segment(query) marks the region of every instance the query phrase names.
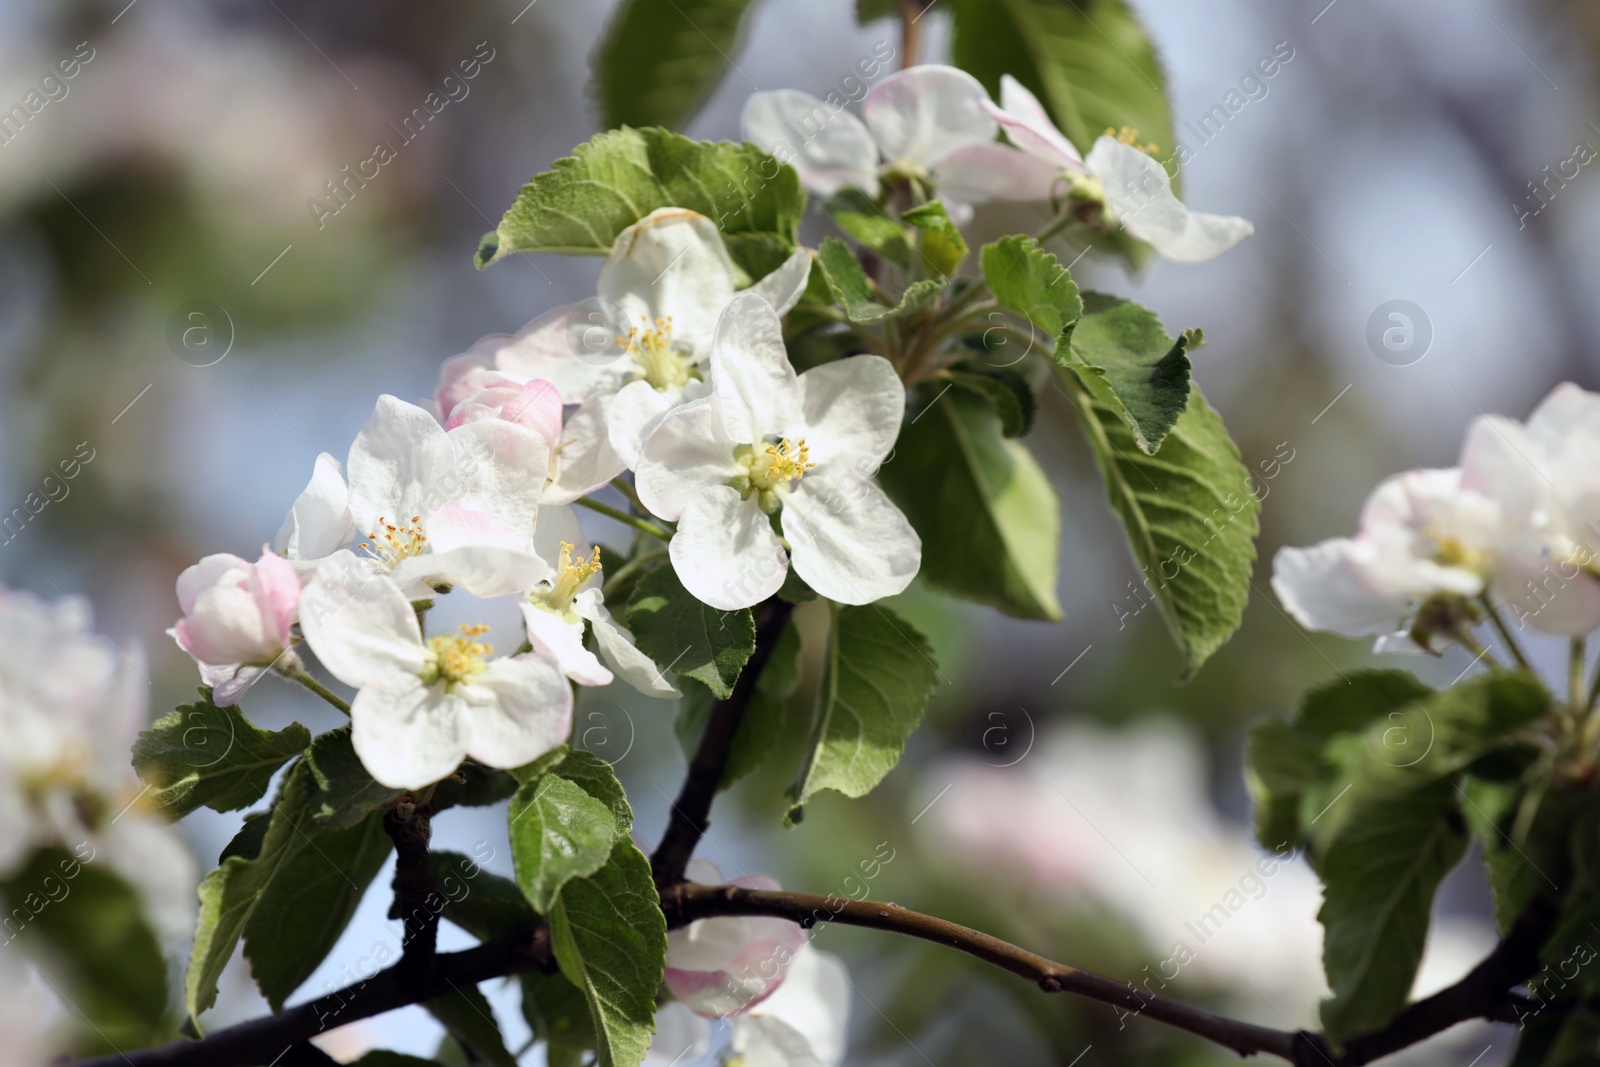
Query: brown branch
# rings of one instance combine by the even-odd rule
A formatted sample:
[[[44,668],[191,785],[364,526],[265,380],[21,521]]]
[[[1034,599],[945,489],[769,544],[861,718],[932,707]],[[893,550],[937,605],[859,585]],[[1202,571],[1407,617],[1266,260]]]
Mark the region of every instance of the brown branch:
[[[431,809],[427,803],[415,805],[408,797],[386,813],[382,825],[395,844],[396,866],[393,880],[394,898],[388,918],[404,920],[402,959],[395,969],[402,987],[415,990],[425,988],[432,976],[436,960],[437,931],[443,903],[428,850],[431,838]]]
[[[920,53],[921,31],[920,18],[930,3],[926,0],[899,0],[898,11],[901,23],[902,48],[901,69],[906,69],[916,64]]]
[[[670,816],[666,830],[650,861],[657,886],[668,887],[682,880],[687,865],[710,823],[709,812],[719,789],[737,733],[762,672],[791,616],[794,605],[774,597],[758,608],[754,649],[728,698],[715,703]]]

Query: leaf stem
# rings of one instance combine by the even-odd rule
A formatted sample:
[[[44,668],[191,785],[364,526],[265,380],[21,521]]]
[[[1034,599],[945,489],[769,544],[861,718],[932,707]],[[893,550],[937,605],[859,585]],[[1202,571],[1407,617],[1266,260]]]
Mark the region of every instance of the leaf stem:
[[[1469,651],[1474,653],[1474,662],[1481,659],[1488,663],[1493,670],[1505,670],[1503,663],[1485,646],[1479,641],[1469,628],[1464,625],[1457,630],[1455,637]]]
[[[587,497],[581,497],[573,502],[664,541],[671,539],[673,533],[664,527],[630,514],[622,510]]]
[[[296,665],[279,670],[282,676],[298,683],[346,715],[350,714],[350,705],[317,680],[301,667]]]
[[[640,499],[634,486],[619,475],[611,480],[610,484],[629,500],[632,505],[642,513],[649,514],[649,509],[645,507]]]
[[[612,587],[626,577],[631,575],[647,564],[654,562],[663,558],[669,553],[664,549],[639,554],[608,575],[604,584],[602,592]]]
[[[1506,645],[1510,653],[1520,668],[1530,673],[1534,673],[1529,661],[1518,643],[1485,592],[1479,595],[1479,599],[1493,625]]]

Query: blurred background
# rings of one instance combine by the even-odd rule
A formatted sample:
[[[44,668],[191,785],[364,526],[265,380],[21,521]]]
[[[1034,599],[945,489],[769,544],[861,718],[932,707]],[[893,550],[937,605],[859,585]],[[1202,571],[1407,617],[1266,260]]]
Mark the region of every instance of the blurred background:
[[[758,776],[721,803],[704,855],[728,874],[771,871],[791,887],[894,900],[990,930],[1047,954],[1280,1027],[1314,1026],[1321,988],[1317,883],[1301,863],[1272,861],[1252,843],[1240,770],[1244,728],[1290,708],[1300,690],[1370,659],[1360,643],[1299,631],[1277,607],[1267,584],[1274,550],[1351,531],[1362,499],[1379,478],[1407,467],[1451,465],[1468,421],[1482,411],[1522,416],[1559,380],[1600,385],[1588,334],[1600,326],[1600,136],[1600,13],[1578,0],[1379,3],[1375,0],[1138,0],[1168,66],[1191,206],[1255,220],[1255,237],[1204,268],[1156,263],[1139,278],[1087,256],[1073,268],[1081,284],[1137,295],[1176,329],[1205,328],[1195,376],[1225,418],[1266,498],[1255,594],[1240,633],[1187,687],[1173,685],[1179,661],[1107,511],[1090,456],[1056,396],[1030,443],[1055,480],[1065,511],[1060,624],[1023,623],[911,591],[902,606],[936,640],[941,689],[903,764],[866,800],[819,799],[795,831],[778,829],[785,779]],[[177,573],[206,552],[251,555],[273,535],[321,450],[342,458],[378,394],[429,396],[440,360],[591,292],[599,260],[520,256],[478,273],[471,256],[521,184],[597,130],[587,65],[611,4],[565,0],[321,4],[306,0],[14,0],[0,6],[0,108],[8,111],[68,59],[78,70],[0,132],[0,514],[27,513],[0,532],[0,582],[44,595],[88,594],[105,634],[146,648],[153,717],[192,696],[197,676],[169,637]],[[1233,1057],[1101,1007],[1055,998],[964,958],[865,931],[821,931],[816,944],[847,957],[856,984],[851,1064],[1202,1064]],[[727,79],[687,133],[733,139],[747,93],[791,86],[822,95],[899,28],[893,19],[857,26],[849,0],[769,0],[756,10]],[[579,704],[579,743],[615,761],[651,840],[683,772],[670,707],[602,691]],[[1470,859],[1443,892],[1419,993],[1453,982],[1493,941],[1483,874]],[[346,983],[376,943],[399,944],[379,887],[299,1000]],[[374,1044],[428,1054],[442,1031],[412,1008],[340,1031],[325,1046],[343,1060]],[[440,847],[493,849],[492,870],[511,866],[499,813],[458,808],[435,824]],[[327,710],[268,680],[244,704],[261,725],[335,725]],[[266,1011],[237,959],[211,1027]],[[185,825],[205,869],[241,820],[203,810]],[[1509,1039],[1486,1025],[1450,1034],[1464,1062],[1503,1063]],[[420,132],[399,124],[467,60],[479,69]],[[925,17],[924,60],[941,58],[949,29],[937,2]],[[395,149],[376,177],[330,191],[384,142]],[[1441,685],[1469,666],[1458,652],[1413,666]],[[527,1033],[510,992],[491,993],[512,1044]],[[1248,94],[1240,81],[1285,44],[1292,57]],[[1235,90],[1248,98],[1223,126],[1199,122]],[[42,481],[63,459],[93,454],[70,483]],[[498,646],[515,648],[515,615],[500,611]],[[1019,217],[980,214],[978,228],[996,233]],[[1558,650],[1534,642],[1543,665],[1557,671]]]

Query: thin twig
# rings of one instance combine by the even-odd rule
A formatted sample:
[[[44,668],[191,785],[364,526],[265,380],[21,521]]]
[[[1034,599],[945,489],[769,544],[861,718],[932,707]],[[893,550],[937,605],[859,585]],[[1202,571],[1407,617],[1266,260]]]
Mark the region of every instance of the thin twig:
[[[585,507],[662,540],[670,540],[672,533],[663,527],[596,500],[586,497],[581,497],[573,501],[574,504]]]
[[[302,667],[295,665],[284,668],[279,671],[282,676],[298,683],[346,715],[350,713],[350,705],[313,677]]]

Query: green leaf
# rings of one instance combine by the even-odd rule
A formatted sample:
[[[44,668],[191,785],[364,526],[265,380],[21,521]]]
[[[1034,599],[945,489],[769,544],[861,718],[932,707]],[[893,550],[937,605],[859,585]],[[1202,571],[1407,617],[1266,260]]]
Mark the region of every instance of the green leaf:
[[[949,217],[944,205],[936,200],[905,211],[901,216],[903,221],[917,227],[921,232],[917,249],[926,264],[938,275],[947,277],[953,274],[968,254],[969,248],[961,233]]]
[[[523,1015],[535,1036],[546,1043],[546,1059],[548,1067],[582,1067],[588,1060],[588,1054],[598,1046],[594,1023],[582,991],[560,973],[547,975],[535,972],[521,975]]]
[[[1255,806],[1256,836],[1264,847],[1274,850],[1303,841],[1302,797],[1314,783],[1329,776],[1323,760],[1326,742],[1341,734],[1363,731],[1368,725],[1411,702],[1433,692],[1408,672],[1391,670],[1356,672],[1305,693],[1292,721],[1272,720],[1251,728],[1245,778]],[[1315,819],[1321,812],[1313,810],[1308,816]]]
[[[1319,866],[1326,889],[1318,918],[1325,928],[1324,967],[1333,996],[1322,1003],[1321,1018],[1328,1037],[1337,1040],[1385,1025],[1406,1002],[1423,952],[1434,895],[1439,883],[1464,855],[1466,836],[1452,785],[1442,783],[1371,810],[1334,840]]]
[[[449,851],[432,851],[430,855],[444,904],[441,915],[479,940],[489,940],[530,928],[538,921],[538,917],[515,882],[484,870],[476,861],[463,854]]]
[[[1541,894],[1556,897],[1561,887],[1572,885],[1573,873],[1569,847],[1570,831],[1590,799],[1587,795],[1533,793],[1522,782],[1489,782],[1469,776],[1461,787],[1465,803],[1463,813],[1480,845],[1491,891],[1496,927],[1504,937],[1535,898]],[[1517,826],[1527,800],[1533,814],[1525,830]]]
[[[342,829],[361,824],[371,812],[387,802],[405,794],[406,790],[392,789],[376,782],[361,763],[353,748],[350,728],[344,727],[319,735],[312,744],[307,760],[318,790],[314,822],[321,828]]]
[[[212,703],[210,689],[200,689],[201,699],[194,704],[180,706],[140,734],[133,747],[133,765],[146,784],[152,786],[151,798],[172,818],[177,819],[205,805],[219,811],[237,810],[259,801],[276,771],[311,742],[309,730],[297,723],[276,732],[263,730],[249,721],[236,706],[221,708]]]
[[[946,388],[948,392],[912,405],[920,409],[903,427],[893,458],[880,469],[879,481],[920,535],[923,547],[921,576],[930,586],[1022,618],[1057,620],[1062,616],[1056,593],[1060,530],[1059,503],[1050,482],[1026,447],[1004,437],[1002,421],[989,403],[967,391]]]
[[[888,216],[879,205],[854,186],[842,189],[829,198],[822,207],[842,230],[866,247],[903,270],[909,270],[914,255],[908,234],[903,226]],[[814,278],[821,275],[820,270]]]
[[[15,940],[21,950],[56,963],[65,992],[76,1011],[68,1014],[74,1023],[82,1017],[90,1028],[83,1038],[92,1043],[97,1037],[114,1047],[139,1047],[167,1039],[166,1015],[167,995],[166,965],[158,939],[146,922],[142,895],[104,864],[93,864],[94,850],[85,843],[74,854],[59,848],[40,849],[0,887],[0,896],[6,904],[3,945]]]
[[[1186,353],[1190,335],[1170,338],[1154,313],[1130,301],[1098,292],[1083,293],[1084,312],[1073,332],[1066,353],[1057,348],[1057,360],[1074,368],[1099,401],[1114,409],[1128,425],[1140,450],[1153,456],[1184,411],[1190,392],[1190,362]]]
[[[724,612],[707,606],[685,590],[672,567],[660,567],[641,581],[627,607],[627,626],[633,631],[637,646],[663,668],[703,683],[720,698],[728,697],[741,670],[754,650],[755,632],[753,617],[748,609]]]
[[[920,723],[937,682],[938,672],[928,640],[906,621],[879,605],[835,607],[816,717],[806,757],[790,795],[793,803],[785,822],[798,822],[803,806],[820,790],[831,789],[850,797],[861,797],[874,788],[900,760],[907,739]]]
[[[539,757],[528,764],[513,769],[509,772],[519,786],[538,780],[556,766],[563,762],[573,750],[568,745],[563,744]]]
[[[1591,1007],[1581,1006],[1569,1013],[1553,1010],[1531,1017],[1521,1028],[1516,1053],[1509,1067],[1595,1067],[1600,1061],[1600,1017]]]
[[[735,259],[759,249],[769,260],[775,248],[792,250],[806,201],[795,171],[750,144],[698,142],[664,130],[622,128],[597,135],[524,186],[496,229],[484,237],[476,258],[480,269],[514,252],[609,255],[619,233],[657,208],[675,206],[713,218]]]
[[[800,633],[791,621],[785,626],[757,682],[736,734],[719,788],[727,789],[757,769],[773,751],[784,733],[790,700],[800,681]],[[674,728],[685,756],[693,756],[710,715],[714,699],[704,687],[690,685]]]
[[[951,48],[952,62],[975,75],[998,100],[1001,74],[1010,73],[1038,96],[1067,137],[1084,153],[1107,128],[1136,127],[1141,142],[1156,142],[1159,154],[1174,152],[1175,140],[1163,67],[1145,30],[1126,0],[953,0],[954,33]]]
[[[1112,508],[1122,519],[1134,556],[1184,656],[1183,680],[1188,680],[1239,626],[1249,595],[1261,504],[1252,493],[1250,477],[1222,421],[1195,388],[1186,408],[1154,457],[1140,451],[1129,425],[1114,408],[1078,389],[1075,401],[1106,484]]]
[[[257,985],[275,1013],[281,1010],[284,1002],[315,970],[339,940],[366,891],[390,853],[393,845],[383,827],[383,813],[373,813],[363,822],[347,829],[315,832],[307,825],[297,830],[280,865],[260,895],[243,930],[244,952]]]
[[[834,296],[852,322],[869,323],[904,316],[920,310],[929,304],[943,286],[943,282],[935,279],[923,279],[908,286],[895,305],[890,306],[878,300],[866,275],[852,250],[841,240],[831,237],[824,240],[815,261]]]
[[[698,112],[722,80],[738,48],[741,22],[752,0],[626,0],[614,10],[593,60],[593,87],[600,109],[602,127],[657,126],[681,128]]]
[[[1033,335],[1047,351],[1055,351],[1064,332],[1075,325],[1083,311],[1083,302],[1076,284],[1054,255],[1042,249],[1032,237],[1009,236],[983,247],[979,256],[984,278],[996,300],[1004,307],[1027,321]]]
[[[512,800],[509,811],[509,833],[518,884],[537,913],[548,914],[557,894],[570,879],[594,874],[609,858],[616,835],[616,825],[608,808],[575,784],[552,773],[537,782],[522,786]]]
[[[517,1060],[506,1048],[491,1006],[478,987],[459,986],[449,994],[423,1003],[424,1008],[442,1024],[450,1035],[474,1054],[473,1062],[489,1064],[493,1067],[517,1067]]]
[[[1037,403],[1034,393],[1025,376],[1009,367],[990,367],[976,361],[964,361],[940,376],[958,387],[982,396],[993,405],[1000,420],[1003,435],[1008,438],[1023,436],[1030,432],[1035,419]]]
[[[303,840],[299,828],[308,825],[314,810],[315,784],[308,765],[302,761],[293,767],[279,789],[268,826],[255,856],[231,855],[205,877],[199,888],[200,905],[196,933],[185,978],[185,1008],[194,1020],[215,1002],[218,978],[228,962],[252,914],[273,879]]]
[[[454,807],[481,807],[495,804],[512,796],[519,785],[517,778],[506,771],[487,767],[472,761],[461,764],[453,774],[436,785],[431,802],[435,813]]]
[[[896,15],[898,11],[898,5],[897,0],[856,0],[855,15],[858,24],[863,25],[875,20]]]
[[[615,825],[618,840],[632,832],[633,813],[623,788],[611,764],[590,752],[575,749],[553,769],[553,773],[577,785],[608,808]]]
[[[564,887],[551,913],[552,945],[562,974],[583,992],[595,1027],[597,1067],[637,1067],[642,1061],[654,1031],[656,995],[664,973],[666,954],[666,926],[647,858],[628,840],[616,843],[610,862],[591,877],[574,879]]]

